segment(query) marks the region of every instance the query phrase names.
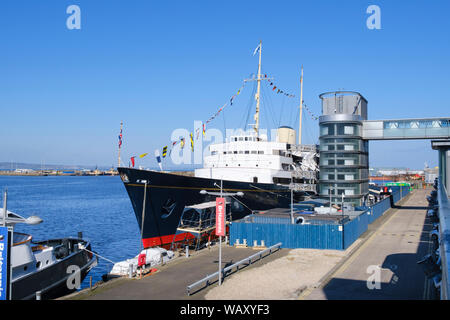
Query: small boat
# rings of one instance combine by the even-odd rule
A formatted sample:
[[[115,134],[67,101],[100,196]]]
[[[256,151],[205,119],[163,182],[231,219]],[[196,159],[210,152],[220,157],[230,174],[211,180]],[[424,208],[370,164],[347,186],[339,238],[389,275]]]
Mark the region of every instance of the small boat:
[[[76,291],[79,286],[90,270],[97,265],[97,258],[93,253],[89,242],[80,238],[70,238],[54,239],[34,242],[31,235],[23,233],[13,232],[11,254],[12,275],[11,288],[11,300],[53,299]],[[39,217],[33,216],[25,218],[8,210],[6,218],[4,216],[5,209],[0,207],[0,224],[4,224],[12,229],[16,223],[37,224],[43,222]],[[38,291],[41,295],[36,297]]]

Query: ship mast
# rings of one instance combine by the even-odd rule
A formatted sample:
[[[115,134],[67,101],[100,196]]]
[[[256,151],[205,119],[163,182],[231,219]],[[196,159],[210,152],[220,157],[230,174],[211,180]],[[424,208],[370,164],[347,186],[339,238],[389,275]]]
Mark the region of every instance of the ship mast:
[[[260,95],[261,75],[261,56],[262,46],[262,42],[260,39],[259,50],[259,63],[258,67],[257,84],[257,92],[255,96],[256,102],[256,112],[254,117],[255,121],[255,126],[254,128],[256,132],[257,138],[259,134],[259,123],[260,103]]]
[[[301,66],[301,70],[300,87],[300,102],[299,109],[300,107],[299,122],[299,131],[298,140],[298,144],[301,145],[302,141],[302,119],[303,101],[303,66]]]

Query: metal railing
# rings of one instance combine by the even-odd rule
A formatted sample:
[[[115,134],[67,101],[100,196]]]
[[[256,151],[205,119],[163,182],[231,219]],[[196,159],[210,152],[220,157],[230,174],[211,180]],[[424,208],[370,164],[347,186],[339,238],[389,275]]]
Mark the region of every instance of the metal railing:
[[[442,274],[441,287],[441,300],[449,300],[450,288],[449,276],[450,268],[450,203],[448,193],[443,184],[439,178],[439,185],[437,194],[439,206],[439,222],[440,242],[439,249],[440,247],[441,267]]]
[[[262,259],[264,254],[268,253],[269,256],[275,250],[279,250],[282,244],[281,242],[250,256],[235,263],[234,264],[222,269],[222,273],[224,276],[230,271],[234,268],[236,268],[236,271],[239,270],[239,266],[243,264],[249,265],[257,261]],[[186,290],[188,297],[193,291],[193,289],[203,284],[205,285],[205,287],[212,283],[211,280],[218,279],[219,271],[216,272],[198,281],[187,286]],[[252,260],[256,258],[259,258],[253,262]]]

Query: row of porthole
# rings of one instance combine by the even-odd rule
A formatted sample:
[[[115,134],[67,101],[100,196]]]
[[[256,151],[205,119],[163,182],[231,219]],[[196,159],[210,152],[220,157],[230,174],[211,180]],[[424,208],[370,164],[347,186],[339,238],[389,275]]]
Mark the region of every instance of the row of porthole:
[[[41,265],[41,261],[38,261],[36,264],[36,269],[39,269]],[[24,271],[27,271],[28,267],[29,266],[24,266]],[[47,259],[45,264],[48,265],[49,263],[49,259],[48,261]]]

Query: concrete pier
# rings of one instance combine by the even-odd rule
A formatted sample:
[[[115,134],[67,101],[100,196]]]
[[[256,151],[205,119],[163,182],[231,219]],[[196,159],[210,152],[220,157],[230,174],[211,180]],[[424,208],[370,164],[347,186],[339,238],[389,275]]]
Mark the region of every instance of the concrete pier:
[[[155,266],[159,271],[154,274],[140,279],[124,277],[112,280],[107,282],[93,290],[87,289],[60,299],[72,299],[77,300],[81,299],[92,300],[192,300],[203,299],[204,294],[212,287],[217,286],[217,281],[206,288],[195,293],[190,296],[186,295],[186,287],[191,284],[218,270],[218,245],[196,252],[191,252],[189,258],[181,256],[163,266]],[[224,268],[249,256],[255,254],[255,250],[251,248],[236,248],[224,245],[222,247],[222,267]],[[288,250],[279,250],[246,267],[242,266],[242,270],[253,268],[283,256]]]
[[[343,299],[354,300],[395,299],[406,300],[415,299],[419,300],[438,299],[433,283],[425,277],[422,266],[416,263],[431,251],[431,242],[428,234],[432,228],[432,222],[426,216],[427,203],[426,197],[432,189],[418,189],[411,193],[369,226],[369,228],[352,246],[345,250],[282,249],[245,268],[226,277],[223,285],[219,287],[216,283],[190,296],[185,293],[187,286],[217,271],[218,253],[218,246],[192,253],[188,259],[182,256],[162,267],[158,266],[159,272],[142,279],[130,279],[126,277],[110,281],[92,290],[87,289],[63,299],[113,300],[117,299],[182,300],[222,299],[291,300],[299,299],[312,300],[326,300]],[[255,249],[224,246],[222,252],[223,268],[255,253]]]

